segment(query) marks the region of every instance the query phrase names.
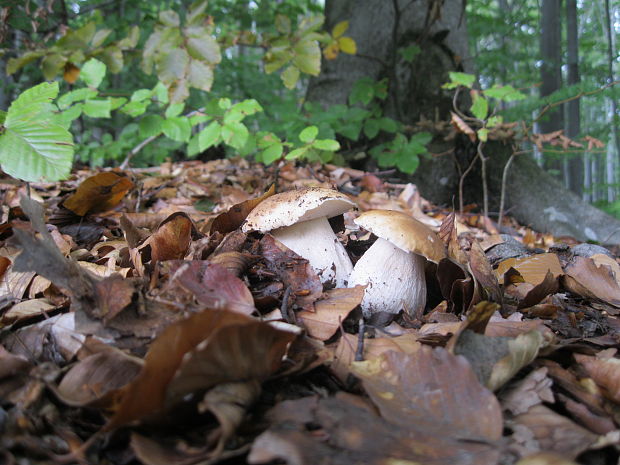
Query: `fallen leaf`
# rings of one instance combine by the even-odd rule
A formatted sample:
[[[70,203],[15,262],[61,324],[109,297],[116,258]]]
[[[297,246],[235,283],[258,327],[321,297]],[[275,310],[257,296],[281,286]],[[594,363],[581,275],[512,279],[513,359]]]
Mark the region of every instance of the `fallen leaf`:
[[[352,288],[340,288],[327,291],[324,299],[319,300],[314,303],[314,311],[304,311],[298,312],[296,316],[301,319],[306,330],[311,337],[324,341],[330,339],[337,331],[341,327],[342,323],[352,310],[356,308],[361,303],[364,293],[365,286],[358,285]]]
[[[544,366],[529,373],[526,377],[502,391],[500,399],[503,409],[508,411],[513,415],[518,415],[527,412],[531,407],[544,403],[542,402],[554,403],[555,399],[551,388],[553,384],[552,380],[548,376],[548,370]]]
[[[195,231],[192,221],[186,213],[182,212],[178,212],[171,215],[160,224],[157,229],[143,244],[140,248],[141,250],[150,245],[150,255],[152,263],[168,260],[182,259],[188,251],[192,236]]]
[[[75,193],[71,195],[63,202],[63,206],[79,216],[107,211],[117,206],[124,197],[133,187],[131,180],[127,177],[112,171],[108,171],[99,173],[86,179],[80,184]]]
[[[543,282],[549,270],[555,278],[564,274],[557,255],[553,253],[544,253],[522,258],[509,258],[501,262],[495,271],[501,285],[504,283],[504,275],[511,267],[520,273],[526,283],[527,282],[536,285]]]
[[[252,314],[255,310],[252,294],[244,282],[230,271],[220,265],[211,263],[207,261],[194,260],[186,262],[175,262],[171,269],[173,274],[171,281],[178,283],[193,294],[197,301],[212,308],[227,308],[232,311],[248,315]]]
[[[577,256],[565,267],[565,275],[563,279],[564,286],[570,291],[581,296],[601,300],[616,307],[620,307],[620,287],[611,268],[605,265],[597,266],[593,259]]]
[[[580,354],[574,354],[575,360],[584,368],[587,373],[602,389],[603,394],[609,399],[620,404],[620,360],[613,357],[597,357]]]
[[[213,221],[210,228],[210,233],[218,232],[224,234],[231,232],[239,228],[246,218],[249,213],[260,203],[267,198],[275,194],[275,184],[272,184],[268,191],[258,198],[247,200],[231,207],[225,212],[217,216]]]

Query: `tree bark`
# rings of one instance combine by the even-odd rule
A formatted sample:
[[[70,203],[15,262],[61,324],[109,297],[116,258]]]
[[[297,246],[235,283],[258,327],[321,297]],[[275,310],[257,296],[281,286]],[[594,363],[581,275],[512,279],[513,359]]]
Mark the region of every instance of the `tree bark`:
[[[571,85],[580,83],[579,64],[579,49],[577,0],[566,0],[566,25],[567,47],[567,84]],[[584,174],[583,154],[575,154],[569,159],[568,182],[568,186],[571,191],[579,195],[583,194]],[[575,99],[567,102],[567,118],[566,133],[569,138],[574,138],[578,136],[580,132],[580,99]]]
[[[323,72],[310,82],[307,99],[323,104],[326,108],[334,104],[345,103],[353,84],[362,77],[369,77],[375,80],[391,76],[399,82],[390,86],[390,92],[398,91],[388,102],[385,109],[387,115],[393,117],[400,115],[404,124],[415,124],[422,118],[432,121],[438,119],[447,120],[452,106],[453,92],[440,88],[448,79],[448,72],[456,70],[473,72],[473,64],[468,54],[466,22],[461,17],[464,5],[461,0],[444,0],[441,16],[431,23],[426,22],[429,1],[419,0],[326,0],[326,27],[329,31],[337,22],[349,20],[348,34],[357,42],[357,56],[340,55],[336,60],[323,62]],[[514,160],[508,176],[506,204],[510,214],[522,223],[557,236],[569,235],[581,240],[592,240],[611,243],[620,243],[620,222],[582,201],[539,168],[529,155],[519,155]],[[422,195],[439,204],[451,205],[453,197],[458,194],[459,170],[463,170],[475,155],[475,146],[463,136],[447,142],[439,133],[428,147],[431,153],[449,153],[446,155],[424,159],[411,180],[418,184]],[[490,208],[497,208],[503,168],[512,150],[510,145],[492,142],[485,146],[485,153],[488,157]],[[467,177],[465,196],[467,201],[479,202],[482,196],[479,168]],[[422,49],[412,64],[397,57],[394,68],[389,68],[398,47],[405,47],[414,43]]]

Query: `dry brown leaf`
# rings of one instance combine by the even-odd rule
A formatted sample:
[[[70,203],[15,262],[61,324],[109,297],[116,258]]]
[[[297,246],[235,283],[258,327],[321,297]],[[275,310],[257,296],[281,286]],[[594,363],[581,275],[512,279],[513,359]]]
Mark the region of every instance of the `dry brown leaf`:
[[[86,214],[99,213],[112,209],[117,206],[127,193],[127,192],[133,188],[133,184],[129,178],[115,172],[110,171],[106,172],[101,172],[84,180],[79,186],[75,193],[70,196],[64,201],[63,206],[79,216],[85,216]]]
[[[195,390],[207,389],[220,383],[254,379],[264,379],[277,369],[288,344],[296,336],[275,329],[265,323],[232,311],[207,309],[167,327],[152,343],[146,356],[143,369],[133,381],[118,392],[118,403],[113,407],[114,415],[104,428],[109,430],[159,413]]]
[[[620,307],[620,287],[611,268],[605,265],[597,266],[593,260],[585,257],[575,256],[566,266],[564,270],[566,274],[563,279],[564,287],[573,292],[584,297],[601,300],[616,307]]]
[[[229,210],[217,216],[213,221],[210,228],[210,233],[218,232],[224,234],[231,232],[239,228],[246,218],[249,213],[260,203],[267,198],[275,194],[275,184],[272,184],[268,191],[258,198],[247,200],[231,207]]]
[[[162,222],[152,236],[149,237],[140,248],[142,250],[150,245],[150,255],[152,264],[159,261],[182,259],[188,251],[192,236],[195,231],[192,221],[186,213],[182,212],[178,212],[172,214]]]
[[[364,293],[365,286],[358,285],[353,288],[342,288],[330,290],[325,293],[325,299],[314,302],[314,311],[302,311],[297,313],[297,317],[301,319],[306,330],[311,337],[324,341],[329,339],[334,335],[350,312],[354,309],[361,303]]]
[[[536,285],[544,281],[548,271],[556,278],[564,274],[559,260],[556,254],[552,253],[544,253],[522,258],[509,258],[501,262],[495,271],[501,285],[504,283],[504,275],[511,267],[520,273],[526,283],[527,282]]]
[[[620,360],[613,357],[596,357],[580,354],[574,354],[575,359],[585,369],[588,374],[602,389],[603,394],[608,398],[616,403],[620,403]]]
[[[475,143],[477,139],[475,131],[461,118],[455,113],[451,111],[451,122],[455,128],[464,134],[467,135],[472,143]]]

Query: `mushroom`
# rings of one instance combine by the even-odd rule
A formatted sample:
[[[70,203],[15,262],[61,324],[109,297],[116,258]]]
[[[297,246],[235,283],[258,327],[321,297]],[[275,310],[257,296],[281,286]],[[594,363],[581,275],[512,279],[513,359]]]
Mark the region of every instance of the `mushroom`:
[[[402,212],[386,210],[370,210],[360,215],[354,222],[377,236],[377,240],[357,262],[349,278],[348,286],[367,285],[361,306],[365,318],[383,312],[396,315],[403,307],[411,317],[419,318],[423,313],[426,303],[425,259],[436,263],[446,256],[444,244],[434,232],[421,222]]]
[[[334,282],[337,287],[345,287],[347,279],[353,268],[350,258],[329,224],[328,219],[341,214],[357,206],[347,196],[332,189],[314,187],[280,193],[267,198],[251,211],[242,227],[243,232],[256,231],[269,232],[279,241],[305,259],[317,273],[323,283]]]

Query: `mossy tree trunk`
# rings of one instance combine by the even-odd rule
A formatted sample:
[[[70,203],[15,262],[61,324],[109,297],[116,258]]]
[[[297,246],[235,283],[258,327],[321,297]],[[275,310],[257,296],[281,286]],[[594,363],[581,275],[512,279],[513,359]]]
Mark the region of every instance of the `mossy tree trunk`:
[[[342,20],[349,20],[348,34],[357,42],[357,56],[341,55],[334,61],[324,61],[322,74],[311,81],[306,99],[321,103],[325,106],[346,102],[351,88],[359,78],[368,77],[377,80],[385,77],[390,80],[390,95],[386,102],[385,113],[410,125],[422,120],[449,120],[452,107],[452,91],[441,89],[441,85],[448,81],[448,71],[476,72],[467,48],[468,38],[462,0],[327,0],[325,8],[327,30]],[[620,222],[585,203],[540,169],[527,154],[514,157],[507,180],[506,208],[517,220],[538,230],[550,232],[557,236],[570,235],[578,239],[620,244]],[[437,135],[430,146],[432,153],[444,155],[424,160],[412,178],[424,196],[439,204],[450,205],[457,195],[460,174],[476,154],[475,147],[464,137],[446,141],[442,135]],[[491,212],[498,210],[503,168],[513,150],[510,144],[495,143],[486,144],[484,151],[489,160],[487,169]],[[480,172],[477,168],[467,176],[464,190],[466,202],[481,203],[482,194]],[[403,60],[397,49],[417,43],[421,50],[411,64]],[[443,4],[439,15],[432,6]]]

